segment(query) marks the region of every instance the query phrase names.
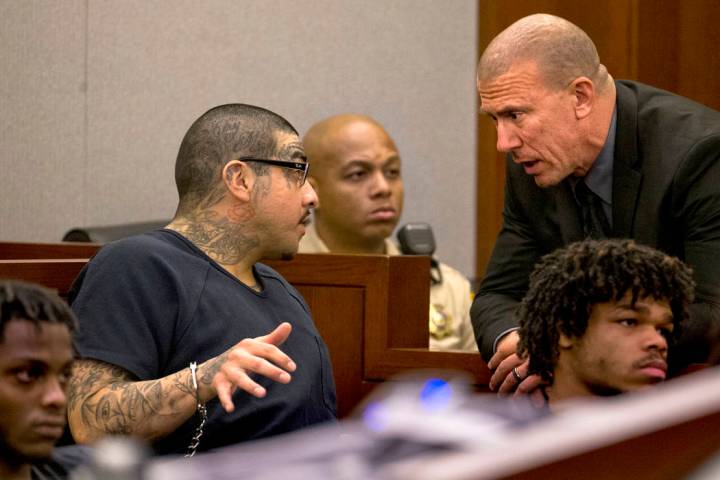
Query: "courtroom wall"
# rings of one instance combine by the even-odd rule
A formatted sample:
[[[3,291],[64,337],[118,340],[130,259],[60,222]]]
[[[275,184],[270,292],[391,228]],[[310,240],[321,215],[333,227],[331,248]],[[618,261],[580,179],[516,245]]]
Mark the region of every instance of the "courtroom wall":
[[[328,115],[350,111],[370,114],[384,124],[396,141],[404,163],[406,206],[401,222],[426,221],[433,225],[441,259],[474,276],[476,104],[474,73],[477,51],[477,3],[473,0],[238,0],[188,1],[0,0],[0,166],[3,180],[0,192],[0,240],[57,241],[68,228],[170,218],[177,201],[173,180],[173,166],[180,140],[191,122],[211,106],[231,102],[258,104],[284,115],[302,134],[312,123]]]

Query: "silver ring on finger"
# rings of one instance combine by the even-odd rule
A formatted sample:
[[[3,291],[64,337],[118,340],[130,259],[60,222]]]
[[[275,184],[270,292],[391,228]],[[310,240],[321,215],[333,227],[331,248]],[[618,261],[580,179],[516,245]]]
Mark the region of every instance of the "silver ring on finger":
[[[522,382],[523,380],[523,378],[519,373],[516,366],[511,371],[514,378],[518,384]]]

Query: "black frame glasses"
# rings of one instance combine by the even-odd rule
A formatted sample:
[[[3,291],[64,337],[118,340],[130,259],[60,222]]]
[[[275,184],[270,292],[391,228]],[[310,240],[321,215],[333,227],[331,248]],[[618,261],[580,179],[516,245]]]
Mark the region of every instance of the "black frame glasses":
[[[274,166],[277,166],[294,170],[301,171],[303,174],[301,181],[299,182],[299,186],[303,186],[306,181],[309,169],[309,163],[305,162],[297,162],[267,159],[252,157],[242,157],[237,160],[241,161],[262,163]]]

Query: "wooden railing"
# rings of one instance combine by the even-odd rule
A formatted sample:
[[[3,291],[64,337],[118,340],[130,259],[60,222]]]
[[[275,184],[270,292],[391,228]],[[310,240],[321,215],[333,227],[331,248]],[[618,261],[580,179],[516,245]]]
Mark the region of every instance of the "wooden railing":
[[[310,308],[315,322],[328,347],[334,370],[340,417],[347,416],[373,387],[397,374],[417,369],[460,370],[469,373],[480,391],[487,388],[490,373],[478,353],[429,351],[428,343],[429,261],[428,257],[337,255],[308,255],[302,254],[289,261],[276,260],[264,262],[277,270],[303,294]],[[42,284],[55,289],[62,295],[66,295],[70,285],[87,261],[83,258],[45,259],[16,259],[0,260],[0,278],[17,278]],[[73,250],[75,246],[53,244],[52,252],[95,254],[99,246],[85,246],[91,250]],[[8,248],[0,242],[0,259],[4,252],[43,252],[41,245]]]

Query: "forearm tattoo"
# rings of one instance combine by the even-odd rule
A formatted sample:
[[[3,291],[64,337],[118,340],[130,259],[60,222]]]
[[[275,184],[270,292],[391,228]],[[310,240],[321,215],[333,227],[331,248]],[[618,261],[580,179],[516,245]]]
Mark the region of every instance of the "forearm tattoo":
[[[200,366],[198,373],[198,382],[205,387],[210,387],[215,376],[219,372],[220,368],[226,360],[228,355],[228,351],[216,357],[209,360]]]
[[[84,359],[75,362],[69,386],[68,416],[73,426],[73,433],[82,432],[82,437],[95,438],[109,434],[126,434],[153,440],[169,434],[194,414],[196,407],[196,395],[188,368],[158,380],[138,381],[126,370],[104,362]]]

